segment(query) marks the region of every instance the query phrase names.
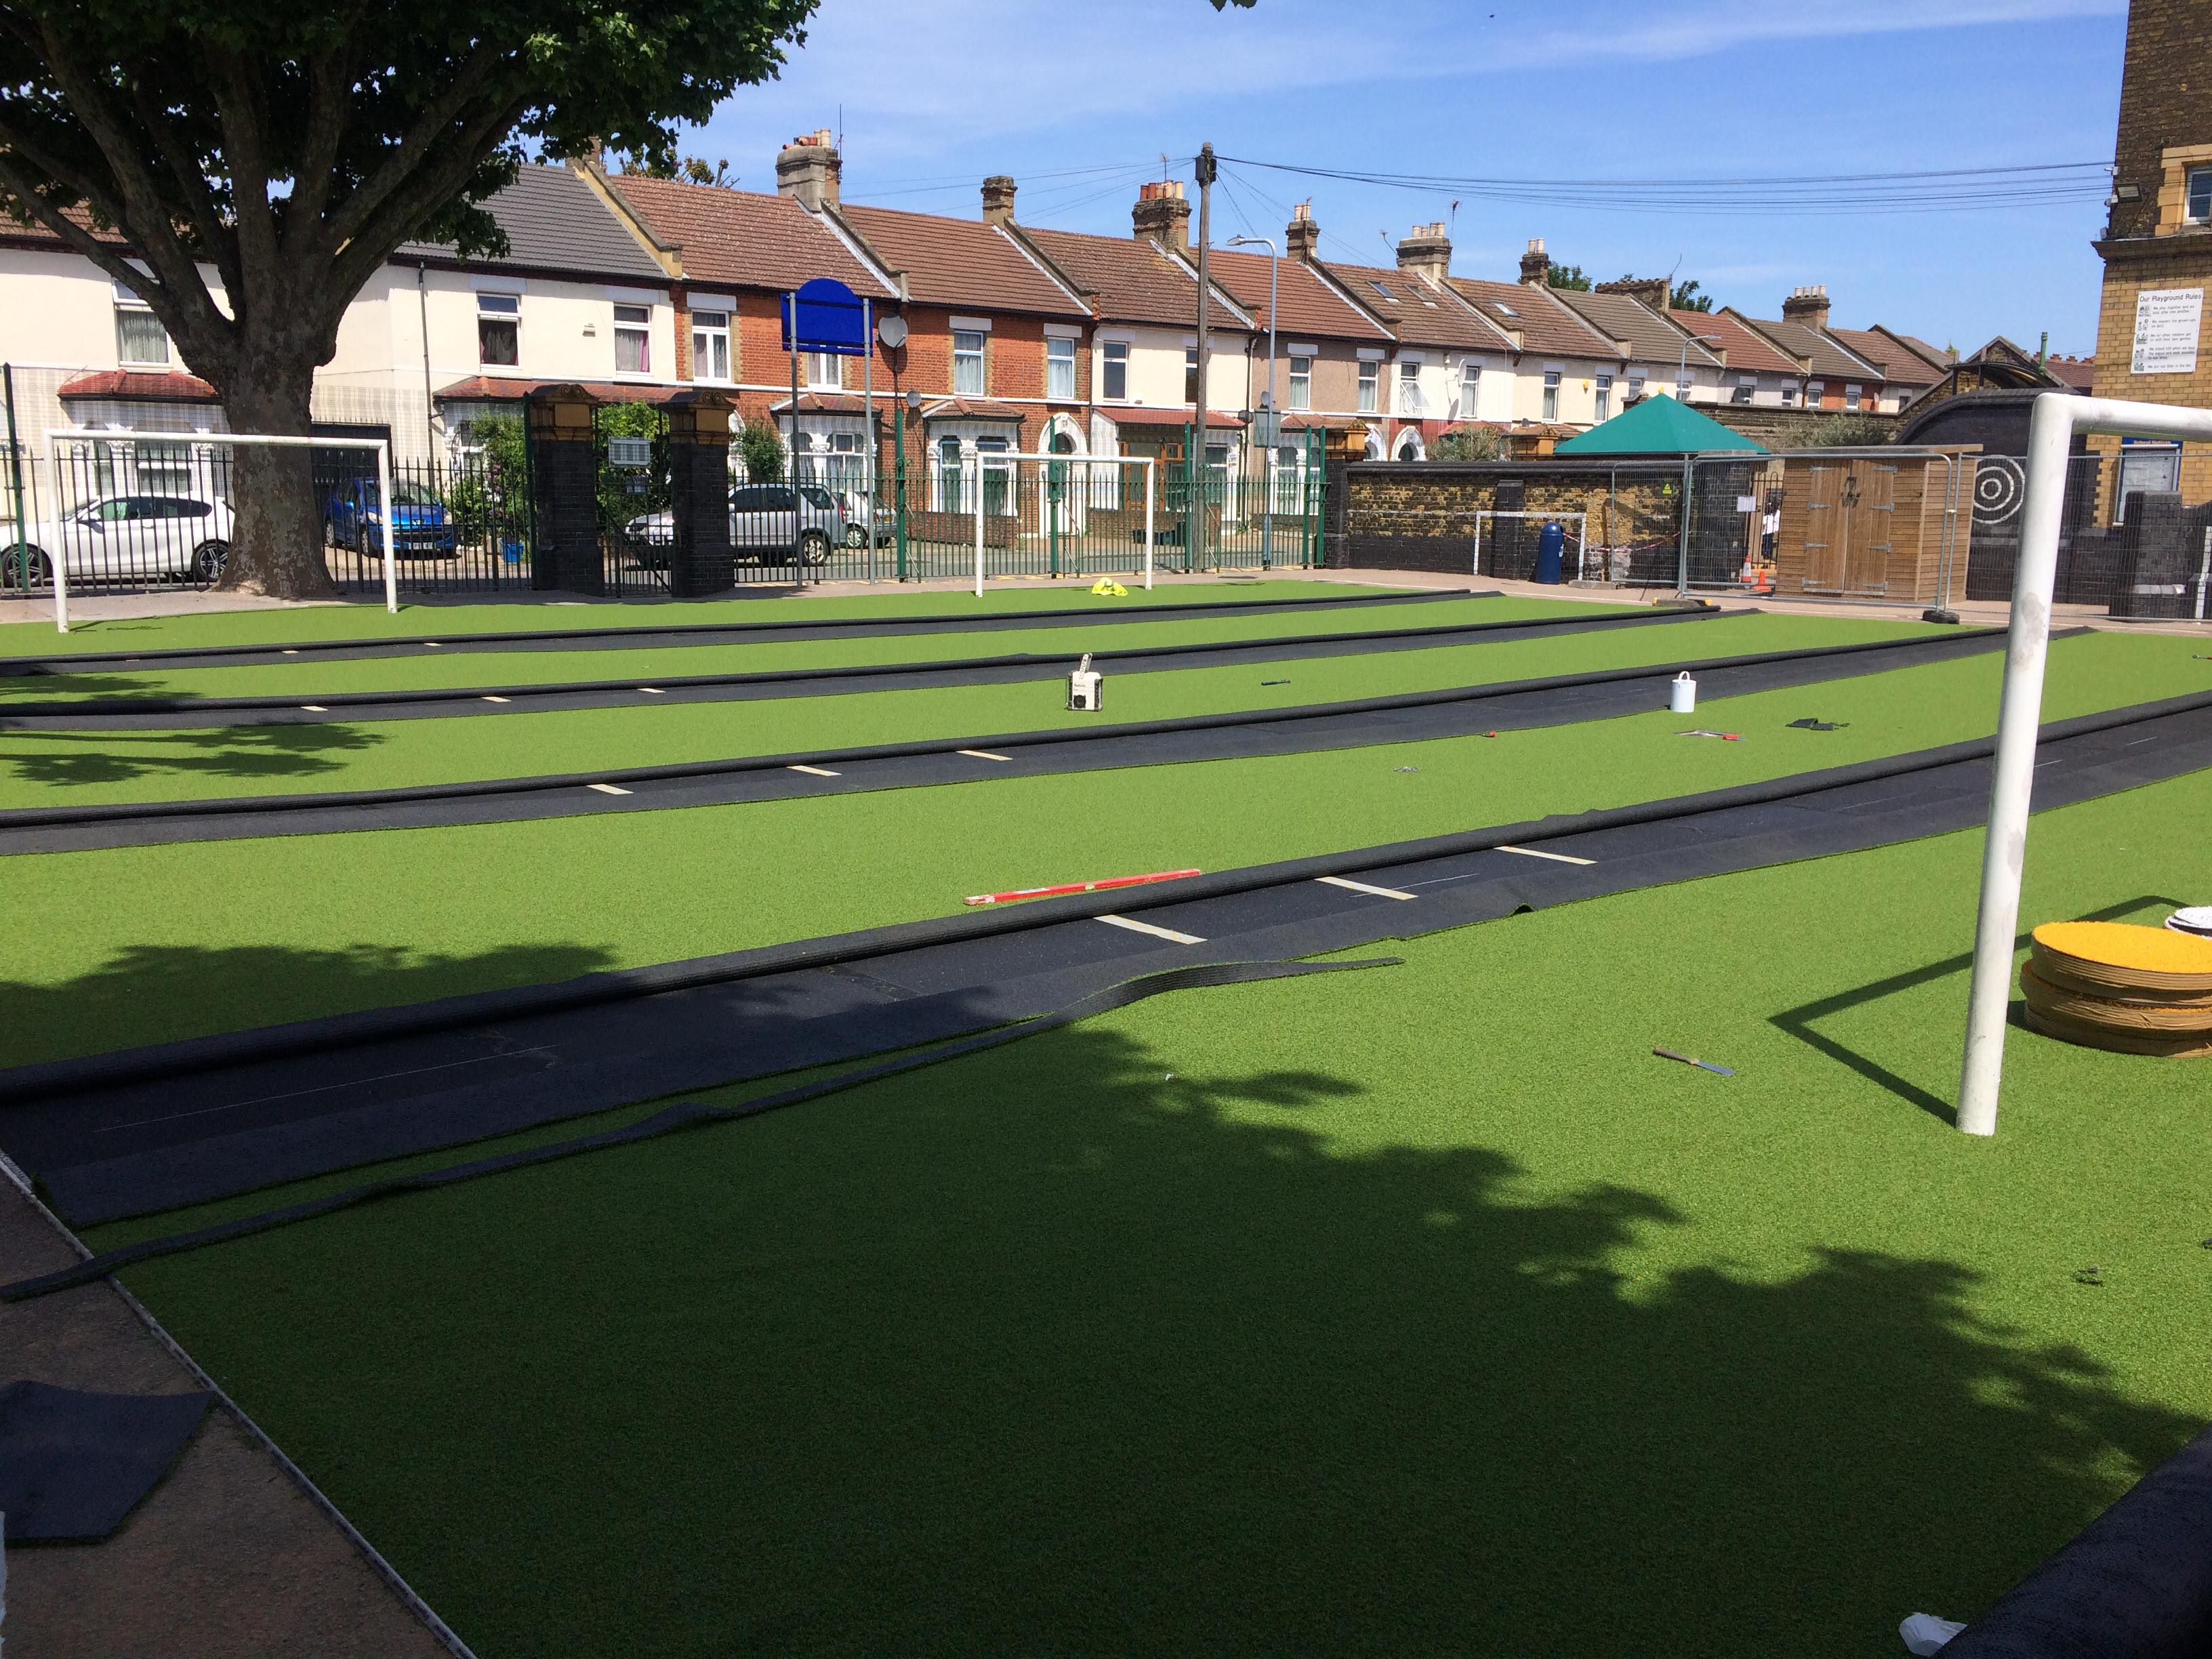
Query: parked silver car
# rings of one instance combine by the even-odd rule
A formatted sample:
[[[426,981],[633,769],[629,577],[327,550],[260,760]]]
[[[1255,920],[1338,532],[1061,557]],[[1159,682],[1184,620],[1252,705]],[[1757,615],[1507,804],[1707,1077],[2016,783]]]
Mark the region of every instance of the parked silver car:
[[[731,540],[738,556],[767,565],[789,562],[795,539],[805,563],[817,566],[827,562],[832,549],[846,540],[848,526],[845,513],[836,498],[822,486],[808,483],[798,486],[798,501],[789,483],[742,484],[731,491],[729,521]],[[625,528],[631,539],[650,549],[665,550],[673,541],[672,514],[665,510],[634,518]]]
[[[209,585],[220,575],[234,535],[231,510],[225,503],[191,495],[134,494],[101,496],[61,517],[27,526],[31,588],[51,587],[57,557],[69,579],[90,582],[131,579],[169,579]],[[0,559],[0,586],[14,589],[20,579],[15,536],[0,531],[0,544],[8,550]]]

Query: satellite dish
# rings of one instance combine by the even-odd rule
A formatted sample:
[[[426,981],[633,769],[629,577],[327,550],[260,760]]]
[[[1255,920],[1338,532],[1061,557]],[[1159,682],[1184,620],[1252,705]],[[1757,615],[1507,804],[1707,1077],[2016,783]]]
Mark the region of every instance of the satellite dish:
[[[894,314],[883,317],[878,321],[877,330],[878,337],[884,347],[894,349],[902,347],[907,341],[908,331],[907,323],[902,317]]]

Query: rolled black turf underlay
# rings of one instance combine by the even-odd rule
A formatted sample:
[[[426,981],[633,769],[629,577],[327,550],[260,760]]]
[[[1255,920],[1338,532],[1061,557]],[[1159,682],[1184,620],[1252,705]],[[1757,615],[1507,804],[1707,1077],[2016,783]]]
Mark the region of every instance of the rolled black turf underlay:
[[[921,740],[573,774],[361,791],[0,811],[0,854],[75,850],[267,836],[447,826],[750,802],[1121,768],[1302,753],[1548,726],[1665,708],[1664,682],[1686,671],[1698,678],[1701,699],[1738,696],[1995,652],[2005,644],[2002,630],[1939,631],[1904,640],[1713,658],[1333,702],[1146,721]]]
[[[615,680],[508,684],[395,692],[303,694],[281,697],[81,697],[56,702],[0,703],[0,729],[168,730],[440,718],[496,718],[517,714],[747,701],[1051,680],[1076,666],[1080,653],[1073,647],[1066,652],[1015,653],[946,660],[653,678],[648,691],[637,676]],[[1504,620],[1430,627],[1292,635],[1269,639],[1092,651],[1096,666],[1115,673],[1150,672],[1438,648],[1753,614],[1708,606]],[[301,700],[305,694],[319,696],[312,709]]]
[[[354,1013],[0,1072],[0,1146],[35,1176],[58,1212],[81,1225],[148,1212],[716,1085],[948,1040],[1042,1013],[1147,972],[1209,961],[1297,958],[1476,922],[1551,904],[1968,829],[1984,821],[1992,743],[1985,739],[1702,794],[1224,872],[1152,888],[1060,898],[567,981]],[[2054,723],[2043,728],[2034,804],[2043,810],[2212,767],[2212,692]],[[1190,945],[1097,920],[1110,914],[1190,938]]]
[[[119,665],[228,666],[276,661],[287,657],[331,660],[419,656],[425,653],[647,648],[788,640],[825,640],[1106,624],[1168,619],[1411,605],[1472,598],[1501,598],[1503,591],[1468,589],[1261,600],[1170,603],[1117,608],[1107,601],[1096,607],[974,613],[951,612],[906,617],[785,619],[776,621],[585,627],[512,632],[440,632],[435,624],[439,611],[418,607],[409,614],[424,623],[422,630],[402,638],[362,639],[226,647],[195,647],[0,658],[0,677],[64,675]]]

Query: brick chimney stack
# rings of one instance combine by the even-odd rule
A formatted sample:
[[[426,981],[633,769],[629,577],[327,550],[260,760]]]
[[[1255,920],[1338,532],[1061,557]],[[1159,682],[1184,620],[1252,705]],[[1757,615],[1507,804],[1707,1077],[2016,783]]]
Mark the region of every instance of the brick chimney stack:
[[[1303,261],[1313,261],[1318,255],[1319,226],[1311,216],[1310,201],[1294,204],[1291,219],[1286,223],[1285,249],[1288,258]]]
[[[829,129],[823,129],[795,137],[780,151],[775,165],[779,193],[795,197],[810,210],[839,204],[842,161]]]
[[[1595,286],[1595,292],[1623,294],[1663,314],[1668,310],[1671,294],[1671,284],[1668,277],[1659,276],[1649,278],[1625,277],[1615,281],[1597,283]]]
[[[1133,232],[1137,240],[1156,240],[1174,252],[1188,252],[1190,208],[1180,180],[1165,180],[1143,184],[1133,209]]]
[[[1410,234],[1397,245],[1396,259],[1398,269],[1415,275],[1440,286],[1447,281],[1452,248],[1443,221],[1413,227]]]
[[[1520,281],[1522,285],[1547,286],[1551,264],[1544,238],[1531,238],[1520,261]]]
[[[1830,301],[1826,288],[1823,285],[1799,286],[1784,301],[1783,306],[1783,320],[1799,323],[1816,330],[1824,330],[1827,325],[1830,310]]]
[[[981,186],[981,213],[984,222],[992,225],[1006,225],[1014,222],[1017,181],[1008,175],[991,175],[983,179]]]

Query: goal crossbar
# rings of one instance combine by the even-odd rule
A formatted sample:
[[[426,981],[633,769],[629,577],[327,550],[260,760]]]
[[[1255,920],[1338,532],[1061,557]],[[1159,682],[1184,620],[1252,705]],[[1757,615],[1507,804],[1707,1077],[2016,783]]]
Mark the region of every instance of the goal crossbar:
[[[130,428],[66,428],[46,430],[54,490],[54,511],[59,514],[64,493],[58,442],[133,442],[188,443],[276,448],[372,450],[376,455],[382,537],[382,568],[387,612],[398,612],[392,497],[390,443],[387,439],[139,430]],[[58,555],[52,562],[57,631],[69,633],[66,555]],[[18,539],[27,538],[27,527],[17,526]]]

